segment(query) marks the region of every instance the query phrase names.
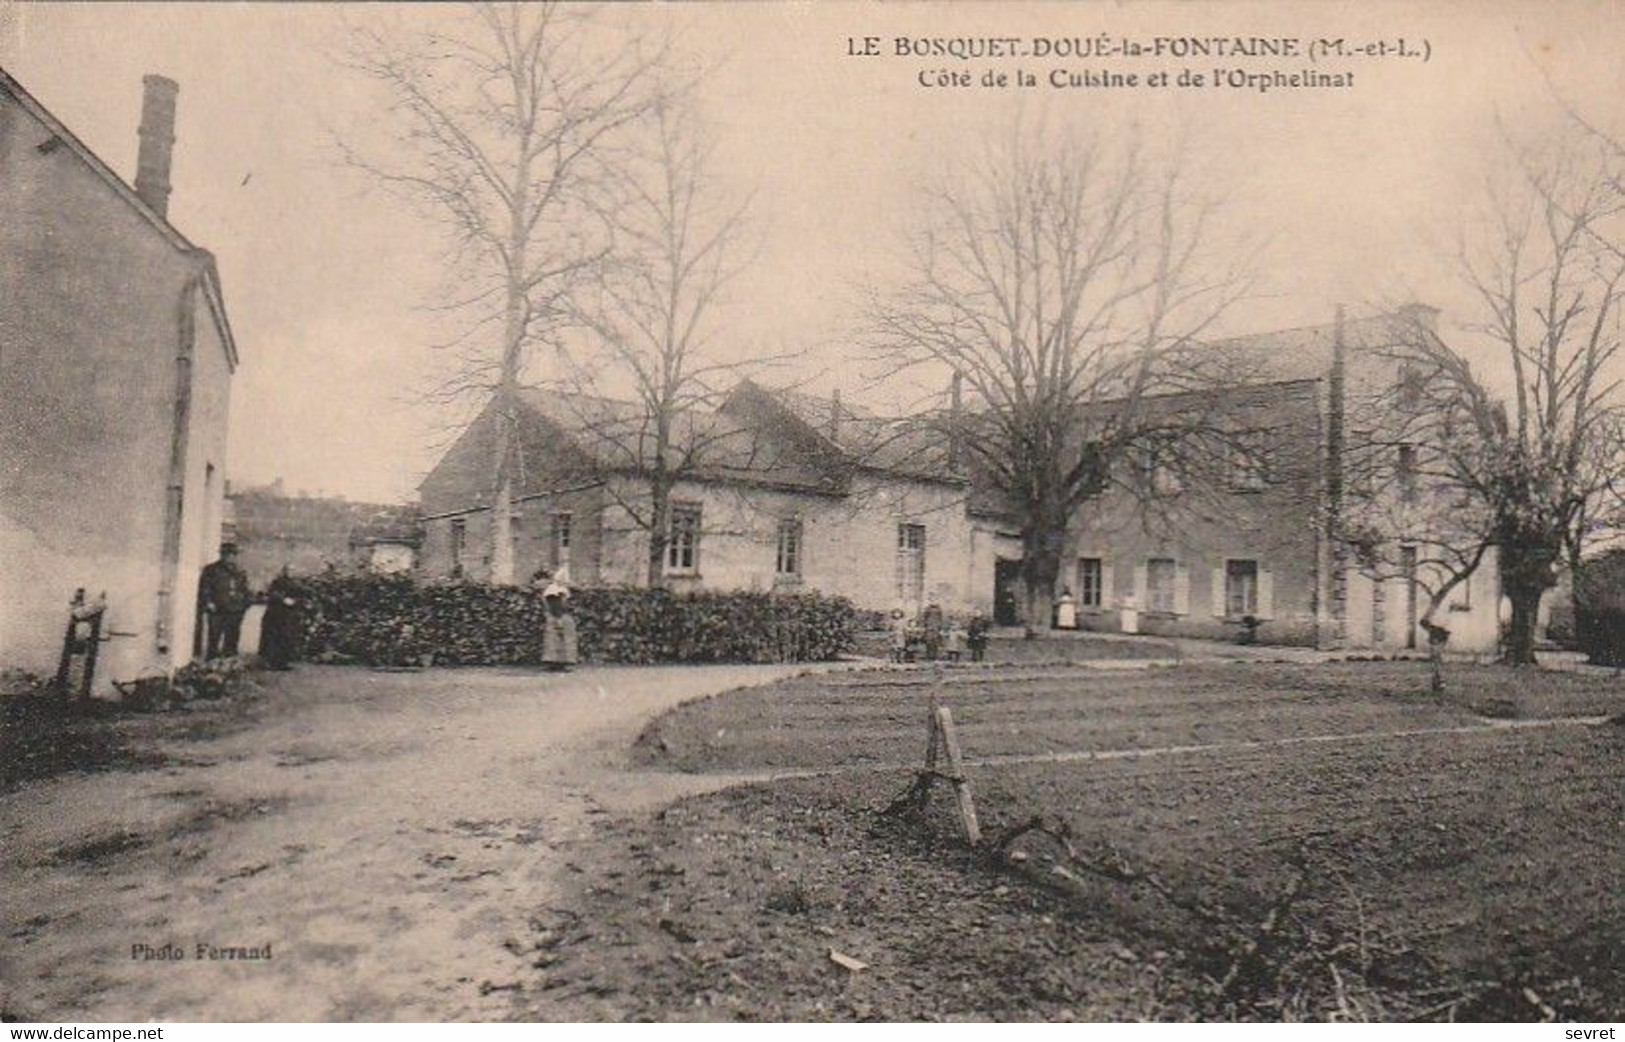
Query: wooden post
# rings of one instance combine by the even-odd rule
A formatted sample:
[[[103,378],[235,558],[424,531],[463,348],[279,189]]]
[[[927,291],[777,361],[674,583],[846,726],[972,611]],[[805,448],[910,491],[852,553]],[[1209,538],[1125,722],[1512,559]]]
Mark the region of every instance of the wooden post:
[[[924,770],[928,778],[936,776],[937,752],[940,731],[938,719],[940,710],[941,671],[940,666],[934,664],[933,669],[934,680],[929,699],[928,736],[928,745],[926,753]]]
[[[944,705],[936,709],[933,728],[934,736],[940,735],[948,761],[948,778],[953,784],[960,821],[967,842],[973,847],[980,844],[981,836],[976,814],[970,781],[965,775],[962,757],[950,709]],[[936,744],[934,740],[931,748],[934,754]]]

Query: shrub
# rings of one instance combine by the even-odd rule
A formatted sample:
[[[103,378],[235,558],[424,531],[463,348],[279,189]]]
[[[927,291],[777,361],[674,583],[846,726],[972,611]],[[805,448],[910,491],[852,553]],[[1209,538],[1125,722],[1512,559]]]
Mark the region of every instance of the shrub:
[[[1579,647],[1593,663],[1625,667],[1625,551],[1613,550],[1583,563],[1575,578],[1574,636]]]
[[[544,611],[541,595],[531,589],[460,582],[419,582],[407,575],[334,574],[296,578],[308,659],[373,664],[509,665],[539,663]],[[848,601],[814,593],[702,592],[678,594],[663,590],[610,587],[572,590],[571,607],[577,623],[580,653],[584,660],[624,664],[668,662],[715,663],[810,661],[832,659],[851,648],[858,614]]]

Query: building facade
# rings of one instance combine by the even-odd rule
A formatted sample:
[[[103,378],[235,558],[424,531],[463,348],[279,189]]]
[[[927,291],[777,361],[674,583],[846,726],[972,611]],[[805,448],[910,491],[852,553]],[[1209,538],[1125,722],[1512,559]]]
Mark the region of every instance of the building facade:
[[[959,611],[977,603],[973,522],[966,508],[967,482],[948,467],[945,447],[894,430],[863,412],[794,394],[767,391],[747,382],[738,387],[715,414],[681,420],[708,448],[670,492],[670,526],[660,566],[663,584],[674,589],[814,590],[848,597],[867,609],[917,611],[930,602]],[[619,403],[564,401],[559,396],[528,392],[521,394],[511,456],[497,478],[494,410],[481,414],[419,486],[425,528],[421,567],[428,576],[524,582],[538,570],[566,569],[574,583],[643,585],[649,575],[649,484],[619,458],[636,439],[637,414]],[[498,510],[506,512],[506,552],[492,541]],[[498,557],[506,558],[507,576],[498,575]]]
[[[1436,312],[1414,306],[1384,315],[1204,344],[1199,391],[1147,397],[1141,426],[1184,433],[1134,447],[1105,491],[1080,506],[1066,532],[1056,595],[1072,596],[1080,629],[1346,649],[1404,650],[1425,647],[1429,546],[1399,545],[1397,568],[1368,567],[1348,540],[1344,521],[1364,498],[1393,494],[1361,486],[1356,461],[1370,457],[1370,402],[1394,387],[1407,338],[1433,334]],[[674,589],[815,589],[848,597],[864,608],[913,611],[933,601],[951,613],[985,612],[1006,626],[1024,623],[1020,518],[968,477],[951,442],[930,442],[915,424],[910,435],[841,404],[746,384],[707,423],[725,422],[743,445],[676,486],[662,581]],[[507,516],[507,582],[565,566],[576,583],[642,584],[647,572],[646,490],[613,464],[605,407],[531,396],[517,424],[518,453],[533,462],[495,480],[491,414],[479,419],[421,485],[425,518],[424,568],[432,575],[495,579],[492,518]],[[1493,652],[1499,641],[1500,587],[1493,551],[1436,617],[1457,650]]]
[[[1317,643],[1320,535],[1315,521],[1321,489],[1320,441],[1323,418],[1322,384],[1313,380],[1298,380],[1215,391],[1153,397],[1145,403],[1146,421],[1172,428],[1190,424],[1192,441],[1210,434],[1209,441],[1177,454],[1131,453],[1122,478],[1082,507],[1068,532],[1061,587],[1076,600],[1080,628],[1236,640],[1251,623],[1262,642],[1307,645]]]
[[[177,86],[163,77],[147,76],[135,187],[128,185],[4,71],[0,71],[0,356],[0,665],[49,675],[55,671],[74,590],[107,597],[97,686],[165,674],[192,658],[198,573],[217,553],[222,520],[230,382],[238,361],[214,259],[175,229],[166,218]]]
[[[1081,628],[1224,639],[1247,637],[1266,643],[1338,649],[1409,650],[1428,646],[1423,623],[1437,548],[1420,541],[1395,547],[1398,558],[1380,566],[1368,561],[1348,542],[1346,521],[1351,515],[1401,517],[1402,510],[1368,511],[1380,498],[1427,493],[1361,480],[1379,452],[1398,457],[1377,468],[1391,478],[1414,447],[1373,435],[1370,427],[1398,396],[1409,338],[1435,335],[1436,311],[1421,305],[1387,314],[1206,344],[1201,364],[1212,366],[1209,391],[1155,397],[1147,407],[1152,427],[1167,413],[1169,428],[1194,431],[1173,461],[1137,461],[1134,487],[1109,492],[1081,509],[1068,535],[1069,561],[1061,582],[1078,601]],[[1494,550],[1452,594],[1433,621],[1451,631],[1451,649],[1489,654],[1499,647],[1501,602]],[[1397,528],[1377,534],[1402,545],[1407,533]]]

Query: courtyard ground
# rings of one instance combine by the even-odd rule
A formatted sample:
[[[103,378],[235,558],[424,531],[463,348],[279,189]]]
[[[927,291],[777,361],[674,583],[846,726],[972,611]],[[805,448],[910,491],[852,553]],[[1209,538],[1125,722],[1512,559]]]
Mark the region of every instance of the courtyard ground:
[[[192,703],[185,712],[127,718],[70,733],[64,747],[92,770],[49,774],[27,750],[7,747],[14,770],[0,796],[0,1011],[10,1020],[497,1020],[509,1014],[521,961],[514,953],[536,906],[554,902],[556,876],[569,871],[563,851],[597,817],[641,811],[718,782],[623,770],[628,745],[652,715],[689,698],[792,674],[790,667],[586,669],[567,675],[496,669],[394,673],[335,667],[303,667],[291,674],[256,674],[258,686],[228,701]],[[270,961],[236,962],[193,959],[197,945],[272,949]],[[137,944],[177,946],[188,957],[178,961],[131,958]],[[34,728],[24,745],[46,750],[47,738]]]

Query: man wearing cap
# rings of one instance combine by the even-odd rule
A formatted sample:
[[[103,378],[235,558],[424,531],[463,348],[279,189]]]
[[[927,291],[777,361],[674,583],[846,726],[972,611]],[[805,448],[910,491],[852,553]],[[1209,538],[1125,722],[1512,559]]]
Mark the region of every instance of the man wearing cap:
[[[246,574],[236,562],[237,549],[234,543],[221,544],[219,559],[202,569],[199,587],[199,611],[206,627],[207,639],[206,659],[237,656],[242,621],[251,600]]]

